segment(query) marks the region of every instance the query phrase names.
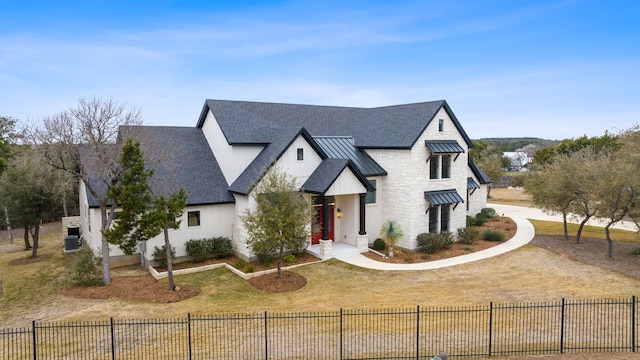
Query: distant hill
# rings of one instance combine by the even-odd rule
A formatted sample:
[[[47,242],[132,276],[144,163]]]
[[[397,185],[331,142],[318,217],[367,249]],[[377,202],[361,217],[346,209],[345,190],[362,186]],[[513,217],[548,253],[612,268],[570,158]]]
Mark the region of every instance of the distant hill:
[[[536,149],[539,149],[556,145],[561,141],[555,140],[543,139],[539,138],[527,137],[518,137],[514,138],[487,138],[475,139],[471,141],[480,141],[498,146],[505,152],[512,152],[517,150],[523,148],[528,145],[534,145]]]

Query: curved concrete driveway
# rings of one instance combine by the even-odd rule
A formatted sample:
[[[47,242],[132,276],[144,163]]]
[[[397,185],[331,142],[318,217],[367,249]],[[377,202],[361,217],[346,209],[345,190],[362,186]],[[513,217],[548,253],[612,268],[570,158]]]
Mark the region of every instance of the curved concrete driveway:
[[[513,238],[501,244],[481,251],[445,259],[420,263],[404,264],[393,264],[373,260],[358,253],[336,256],[335,258],[341,261],[360,267],[381,270],[423,270],[434,269],[457,265],[488,258],[511,251],[524,245],[532,240],[535,233],[533,225],[524,217],[520,216],[510,216],[517,225],[517,231]],[[505,215],[510,215],[506,212]]]
[[[358,253],[349,254],[337,256],[335,258],[344,262],[357,266],[365,268],[383,270],[424,270],[442,268],[484,259],[499,255],[518,248],[526,244],[532,240],[535,234],[534,226],[527,219],[536,219],[550,221],[562,221],[562,216],[558,215],[550,215],[536,208],[497,204],[488,204],[488,206],[496,210],[499,215],[505,215],[512,218],[517,225],[517,231],[514,237],[506,242],[488,249],[447,259],[438,260],[429,262],[408,264],[394,264],[377,261],[368,258]],[[612,227],[615,228],[634,231],[639,230],[633,222],[619,222]],[[593,226],[604,226],[604,221],[597,219],[593,219],[587,223]],[[576,219],[568,220],[575,223]]]

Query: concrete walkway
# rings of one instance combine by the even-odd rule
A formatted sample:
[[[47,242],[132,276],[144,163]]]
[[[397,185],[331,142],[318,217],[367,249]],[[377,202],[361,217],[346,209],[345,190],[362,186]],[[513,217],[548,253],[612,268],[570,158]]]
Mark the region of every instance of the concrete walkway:
[[[488,249],[468,254],[441,260],[420,263],[404,264],[392,264],[373,260],[358,253],[355,253],[335,256],[336,259],[356,266],[370,269],[385,270],[409,270],[409,271],[434,269],[452,266],[484,259],[499,255],[518,248],[526,244],[532,240],[535,234],[534,227],[528,219],[534,219],[550,221],[562,221],[562,216],[558,215],[549,215],[538,209],[534,208],[497,204],[488,204],[487,206],[495,209],[498,214],[510,217],[517,225],[517,231],[514,237],[506,242]],[[627,222],[622,222],[615,225],[614,228],[637,231],[637,227],[633,223]],[[597,226],[604,226],[604,222],[596,219],[587,224]],[[571,222],[577,222],[573,218]]]

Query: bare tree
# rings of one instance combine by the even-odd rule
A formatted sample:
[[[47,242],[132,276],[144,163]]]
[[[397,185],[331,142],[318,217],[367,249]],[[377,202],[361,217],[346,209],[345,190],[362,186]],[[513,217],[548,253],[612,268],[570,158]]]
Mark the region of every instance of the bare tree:
[[[130,109],[111,98],[105,99],[96,97],[89,99],[81,98],[77,106],[68,110],[44,119],[41,126],[33,125],[25,129],[25,137],[34,143],[43,153],[49,164],[55,168],[66,172],[83,182],[87,190],[99,204],[101,216],[101,232],[109,228],[114,210],[113,202],[108,196],[108,190],[118,182],[121,169],[118,164],[119,154],[116,144],[119,127],[123,125],[138,125],[142,123],[141,113],[136,109]],[[110,283],[109,243],[103,236],[101,245],[102,259],[102,276],[105,286]]]

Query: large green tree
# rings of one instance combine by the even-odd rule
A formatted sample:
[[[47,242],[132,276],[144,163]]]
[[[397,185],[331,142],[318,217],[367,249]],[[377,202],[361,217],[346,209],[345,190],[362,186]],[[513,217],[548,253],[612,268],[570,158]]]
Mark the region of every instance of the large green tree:
[[[296,179],[280,169],[272,167],[253,190],[253,198],[257,204],[255,210],[246,210],[242,218],[243,223],[248,235],[246,242],[256,256],[266,259],[277,259],[278,276],[281,280],[283,276],[281,268],[283,257],[287,252],[300,253],[308,246],[310,239],[309,225],[311,221],[310,207],[296,183]]]

